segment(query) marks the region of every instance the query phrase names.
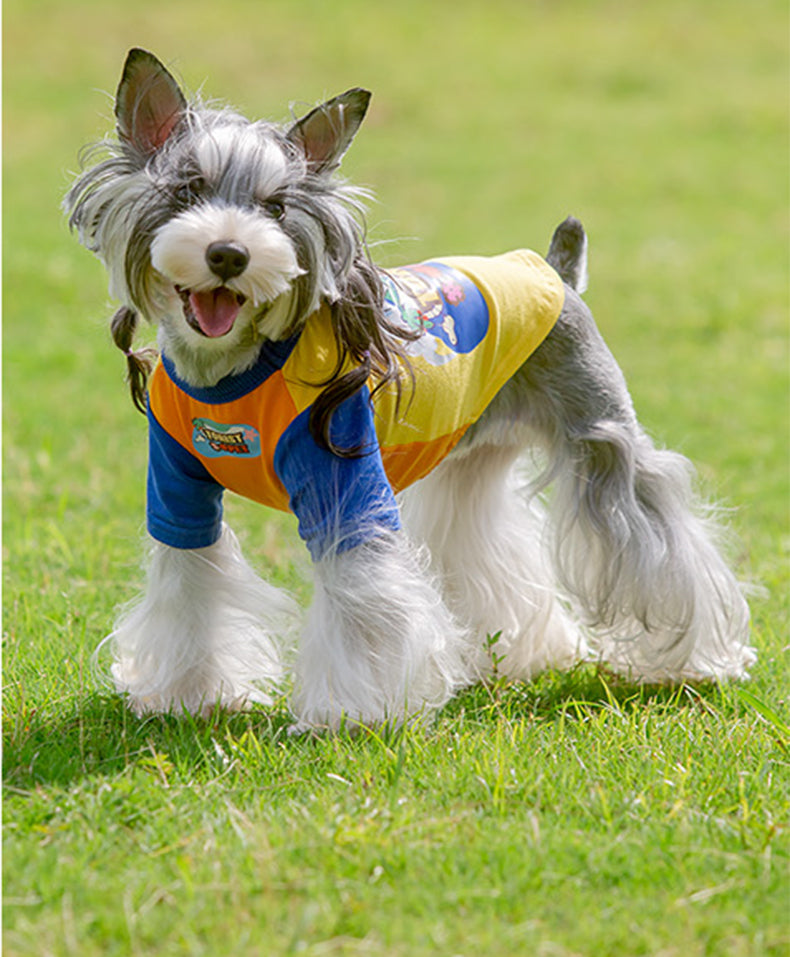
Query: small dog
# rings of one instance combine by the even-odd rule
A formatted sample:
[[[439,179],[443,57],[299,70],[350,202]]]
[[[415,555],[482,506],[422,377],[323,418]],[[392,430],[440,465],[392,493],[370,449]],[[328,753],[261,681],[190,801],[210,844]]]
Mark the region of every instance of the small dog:
[[[557,228],[545,259],[525,249],[495,257],[450,257],[385,272],[371,264],[364,240],[364,193],[335,173],[367,110],[370,93],[353,88],[287,125],[250,121],[230,110],[187,101],[173,77],[152,54],[134,48],[126,60],[115,103],[118,137],[95,146],[65,201],[71,224],[108,269],[111,294],[123,304],[111,322],[114,341],[127,357],[132,398],[149,421],[148,530],[153,541],[145,595],[122,613],[111,636],[114,682],[137,713],[268,703],[292,668],[296,730],[397,722],[439,707],[461,688],[497,670],[517,680],[593,658],[642,683],[744,678],[753,660],[747,605],[717,546],[717,530],[692,493],[692,470],[685,457],[655,448],[638,424],[622,374],[580,296],[586,286],[586,238],[580,223],[569,218]],[[221,515],[225,487],[266,505],[293,511],[315,564],[314,598],[291,663],[294,611],[289,598],[253,573]],[[139,315],[157,325],[161,359],[131,348]],[[528,450],[542,469],[529,487],[520,490],[515,465]],[[550,487],[547,507],[536,494]]]

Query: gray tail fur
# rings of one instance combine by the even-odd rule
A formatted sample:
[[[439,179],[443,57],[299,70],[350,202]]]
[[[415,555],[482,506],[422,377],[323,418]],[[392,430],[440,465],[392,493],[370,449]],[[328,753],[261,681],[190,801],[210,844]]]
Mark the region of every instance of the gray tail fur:
[[[581,222],[570,215],[556,229],[552,238],[546,260],[557,272],[564,281],[580,294],[587,289],[587,238]]]

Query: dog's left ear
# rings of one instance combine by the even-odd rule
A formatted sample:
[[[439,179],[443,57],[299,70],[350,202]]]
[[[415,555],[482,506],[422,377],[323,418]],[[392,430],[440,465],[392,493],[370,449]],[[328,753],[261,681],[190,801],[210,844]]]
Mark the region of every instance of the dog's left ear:
[[[363,88],[354,88],[323,103],[295,123],[288,131],[288,137],[302,149],[313,172],[330,172],[338,167],[343,156],[348,149],[366,113],[372,94]]]
[[[176,127],[187,107],[186,101],[177,83],[161,62],[153,54],[141,49],[131,49],[127,57],[116,96],[115,110],[119,136],[145,156],[152,154],[162,147]]]

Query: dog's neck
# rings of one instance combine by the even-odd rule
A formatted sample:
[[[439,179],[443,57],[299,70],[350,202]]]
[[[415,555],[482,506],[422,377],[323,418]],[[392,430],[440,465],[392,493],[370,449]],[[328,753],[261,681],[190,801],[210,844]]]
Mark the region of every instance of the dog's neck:
[[[160,327],[158,337],[160,352],[172,362],[180,379],[192,386],[203,388],[214,386],[225,377],[241,373],[253,366],[259,357],[264,340],[260,339],[246,346],[238,346],[230,352],[225,352],[207,349],[195,349],[177,337],[170,335],[166,327]]]

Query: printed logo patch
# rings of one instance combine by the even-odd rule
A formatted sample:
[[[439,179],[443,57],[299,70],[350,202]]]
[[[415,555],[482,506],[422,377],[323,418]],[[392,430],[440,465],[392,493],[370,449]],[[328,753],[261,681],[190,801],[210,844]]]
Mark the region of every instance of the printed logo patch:
[[[217,423],[209,419],[196,418],[192,420],[193,428],[192,440],[194,449],[203,457],[214,458],[226,456],[248,458],[259,456],[261,452],[261,444],[259,432],[251,425]]]
[[[386,279],[385,309],[390,320],[404,325],[411,331],[421,333],[419,337],[406,344],[406,353],[421,357],[433,365],[440,366],[451,360],[454,355],[470,353],[485,337],[489,328],[489,313],[484,297],[470,279],[460,272],[440,263],[424,263],[416,266],[401,267],[390,270]]]

